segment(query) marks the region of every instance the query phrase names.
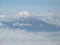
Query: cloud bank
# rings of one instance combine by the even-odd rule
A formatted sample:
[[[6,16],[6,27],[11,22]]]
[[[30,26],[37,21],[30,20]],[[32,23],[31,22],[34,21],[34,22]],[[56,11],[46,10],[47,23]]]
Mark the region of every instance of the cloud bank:
[[[23,30],[17,29],[18,30],[14,30],[8,27],[4,28],[1,28],[0,31],[0,45],[60,45],[60,32],[27,32]]]
[[[36,16],[39,20],[41,20],[50,24],[54,24],[58,26],[60,26],[60,16],[54,13],[41,13],[43,14],[39,14],[38,17]],[[24,20],[25,18],[29,18],[29,16],[33,16],[27,11],[24,11],[20,12],[15,15],[8,15],[10,16],[4,15],[0,15],[0,22],[4,22],[4,21],[6,22],[11,21],[9,22],[14,21],[17,19],[17,20],[22,19]]]
[[[7,15],[0,15],[0,45],[60,45],[60,31],[57,31],[57,32],[29,32],[24,29],[22,30],[22,29],[12,29],[13,28],[7,27],[6,25],[3,24],[3,22],[12,22],[12,21],[15,21],[17,15],[9,15],[8,17]],[[60,20],[60,18],[58,18],[59,16],[57,16],[55,17],[53,16],[53,13],[48,13],[48,14],[41,14],[42,17],[38,19],[40,19],[46,22],[50,22],[51,24],[56,23],[58,25],[59,24],[58,22],[60,22],[59,20]],[[25,23],[25,24],[24,23],[19,24],[19,23],[14,23],[13,26],[32,26],[32,24],[27,24]],[[23,16],[25,16],[28,15],[28,12],[25,11],[25,12],[24,11],[20,13],[22,15],[24,13],[24,15]],[[18,18],[20,15],[18,15]],[[40,26],[42,26],[41,24]],[[52,20],[54,20],[52,21]],[[48,16],[49,15],[49,16]],[[45,17],[44,17],[45,16]],[[54,17],[54,18],[53,18]],[[57,22],[57,23],[56,23]],[[58,23],[58,24],[57,23]]]
[[[37,19],[40,19],[50,24],[54,24],[58,26],[60,26],[60,15],[58,15],[54,13],[41,13],[43,14],[39,14],[39,18]]]

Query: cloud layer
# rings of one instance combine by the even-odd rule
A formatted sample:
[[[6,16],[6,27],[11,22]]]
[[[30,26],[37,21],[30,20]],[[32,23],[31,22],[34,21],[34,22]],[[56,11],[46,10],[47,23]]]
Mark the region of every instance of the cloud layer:
[[[60,45],[60,32],[27,32],[23,30],[18,29],[14,30],[8,27],[4,28],[1,28],[0,31],[0,45]]]
[[[39,20],[42,20],[50,24],[54,24],[58,26],[60,26],[60,16],[54,13],[43,13],[38,15],[38,17],[37,17]],[[16,14],[16,15],[9,15],[8,17],[7,15],[0,15],[0,22],[4,22],[5,21],[6,22],[7,21],[8,22],[8,21],[15,21],[17,19],[18,21],[20,18],[24,20],[25,18],[29,18],[29,16],[33,16],[31,14],[28,13],[28,11],[23,11]],[[24,19],[23,18],[24,18]]]
[[[53,13],[41,13],[43,14],[39,14],[39,19],[40,19],[48,23],[53,24],[60,26],[60,15]]]
[[[28,11],[23,11],[21,12],[20,12],[15,15],[8,15],[10,16],[4,15],[0,15],[0,26],[6,26],[6,25],[2,23],[6,22],[16,22],[20,20],[24,20],[22,21],[27,20],[28,20],[29,16],[33,16],[29,14]],[[56,26],[60,26],[60,16],[53,13],[41,13],[43,14],[38,14],[40,15],[35,17],[39,19],[37,20],[41,20],[47,23],[51,24],[55,24]],[[32,26],[32,24],[25,24],[21,23],[21,24],[14,23],[13,25],[21,26],[22,25],[27,25]],[[26,18],[26,16],[27,16],[27,17]]]
[[[7,15],[0,15],[0,45],[60,45],[60,31],[57,31],[57,32],[28,32],[28,31],[26,31],[25,29],[22,30],[22,29],[13,29],[3,24],[4,22],[14,22],[16,18],[16,15],[9,15],[8,17]],[[60,18],[58,18],[59,16],[56,16],[56,17],[53,16],[52,17],[53,13],[48,13],[48,14],[41,14],[42,17],[38,19],[40,19],[46,22],[50,22],[52,25],[53,23],[58,22],[56,23],[58,25],[60,22],[59,20],[60,20]],[[14,23],[13,26],[32,26],[32,24],[21,23],[20,25],[19,23]],[[27,12],[24,12],[24,14],[26,13],[28,15],[28,13]],[[21,15],[23,14],[23,12],[21,12],[22,14]],[[42,24],[40,26],[43,26]],[[25,15],[23,15],[24,17]],[[52,21],[52,20],[54,20]],[[19,16],[18,16],[19,17]],[[44,17],[45,16],[45,17]],[[54,17],[54,18],[53,17]],[[58,24],[57,23],[58,23]]]

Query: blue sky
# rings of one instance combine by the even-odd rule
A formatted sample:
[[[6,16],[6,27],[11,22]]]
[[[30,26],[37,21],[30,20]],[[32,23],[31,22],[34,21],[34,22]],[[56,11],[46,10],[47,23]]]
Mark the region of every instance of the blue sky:
[[[58,0],[0,0],[0,14],[16,14],[17,12],[24,11],[24,10],[28,11],[34,15],[36,15],[40,13],[49,13],[50,12],[60,14],[59,11],[60,13],[60,1]]]

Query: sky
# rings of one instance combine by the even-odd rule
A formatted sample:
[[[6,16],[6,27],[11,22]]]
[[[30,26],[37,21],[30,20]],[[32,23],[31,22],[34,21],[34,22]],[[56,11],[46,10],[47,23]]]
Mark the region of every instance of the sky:
[[[58,0],[0,0],[0,14],[16,14],[17,12],[24,11],[25,10],[29,12],[33,15],[39,15],[41,13],[55,13],[59,15],[60,15],[60,1]]]

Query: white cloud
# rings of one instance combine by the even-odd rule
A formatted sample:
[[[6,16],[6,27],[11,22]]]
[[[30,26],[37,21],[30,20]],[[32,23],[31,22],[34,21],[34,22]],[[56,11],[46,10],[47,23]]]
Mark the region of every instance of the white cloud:
[[[15,30],[8,27],[6,28],[1,28],[0,31],[0,45],[60,45],[60,32],[27,32],[23,30],[17,29]]]
[[[0,23],[0,27],[3,27],[7,25],[4,24]]]
[[[25,18],[30,16],[29,12],[27,11],[24,11],[17,13],[15,17],[20,18],[18,17],[22,17]]]
[[[41,16],[47,16],[45,17],[49,16],[53,16],[55,14],[53,13],[42,13],[38,15]]]
[[[15,21],[18,20],[16,21],[20,20],[24,21],[28,19],[30,17],[28,16],[32,16],[27,12],[29,11],[24,11],[20,12],[15,15],[8,15],[10,16],[4,15],[0,15],[0,22],[8,22]],[[47,23],[52,24],[56,24],[54,25],[60,26],[60,16],[54,13],[41,13],[43,14],[38,14],[40,15],[36,18],[42,19],[41,20],[46,22]],[[29,25],[30,25],[30,24],[29,23]]]
[[[8,21],[14,21],[14,16],[16,16],[14,15],[14,16],[7,16],[7,15],[3,15],[4,16],[0,15],[0,26],[5,26],[5,27],[0,28],[0,45],[60,45],[60,31],[59,32],[27,32],[25,30],[21,30],[21,29],[15,29],[15,30],[8,27],[7,27],[4,24],[2,24],[3,21],[8,22]],[[58,19],[54,17],[54,14],[53,13],[47,13],[47,14],[40,14],[40,16],[43,16],[40,19],[44,20],[44,21],[49,22],[53,24],[53,23],[60,24],[60,21],[59,21],[60,19],[59,18]],[[17,25],[17,26],[32,26],[32,24],[25,24],[25,23],[21,23],[20,25],[19,23],[14,23],[13,26],[16,26]],[[28,12],[25,11],[25,12],[24,11],[20,13],[22,15],[22,14],[25,14],[23,16],[27,16],[28,15]],[[40,25],[40,26],[43,26],[43,24]],[[44,17],[44,16],[46,16]],[[53,18],[54,17],[54,18]],[[55,19],[56,19],[56,20]]]
[[[32,24],[24,23],[14,23],[13,26],[32,26]]]
[[[21,11],[23,12],[19,12],[18,15],[23,16],[28,16],[30,14],[26,11]]]
[[[10,22],[14,20],[13,15],[0,15],[0,22],[9,22],[10,20]]]
[[[16,13],[17,14],[13,16],[14,21],[17,20],[23,20],[23,21],[28,19],[31,15],[28,11],[24,11],[20,12]]]
[[[41,20],[46,22],[47,23],[54,24],[58,26],[60,26],[60,16],[54,13],[42,13],[44,14],[40,14],[38,19],[42,19]]]
[[[0,15],[0,20],[2,17],[3,19],[5,15]]]

